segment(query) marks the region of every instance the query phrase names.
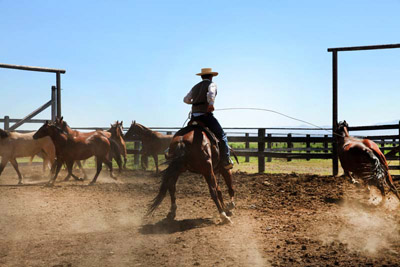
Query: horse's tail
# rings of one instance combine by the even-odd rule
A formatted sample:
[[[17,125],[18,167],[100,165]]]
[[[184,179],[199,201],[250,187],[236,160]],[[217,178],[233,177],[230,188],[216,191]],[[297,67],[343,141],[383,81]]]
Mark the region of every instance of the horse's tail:
[[[160,173],[162,177],[161,179],[161,183],[158,195],[153,199],[149,207],[148,211],[148,215],[152,213],[161,203],[165,197],[169,187],[175,184],[180,173],[185,160],[185,156],[186,152],[185,145],[182,141],[180,141],[172,154],[168,158],[167,163],[168,161],[168,167]]]
[[[108,139],[110,143],[111,152],[110,150],[111,159],[115,159],[118,165],[120,172],[122,169],[122,164],[121,153],[120,148],[117,142],[114,140],[110,138]]]

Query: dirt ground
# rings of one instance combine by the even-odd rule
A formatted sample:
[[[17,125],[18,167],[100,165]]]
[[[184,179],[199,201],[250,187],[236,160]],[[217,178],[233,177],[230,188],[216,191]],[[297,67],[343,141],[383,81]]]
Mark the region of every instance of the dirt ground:
[[[177,187],[177,218],[173,222],[164,220],[170,205],[168,196],[153,216],[146,216],[147,205],[157,193],[160,179],[151,172],[137,171],[125,171],[116,182],[109,178],[105,171],[95,186],[87,186],[88,182],[58,182],[53,188],[43,186],[47,179],[39,166],[21,168],[25,178],[25,185],[17,186],[17,175],[9,165],[0,178],[0,266],[251,266],[400,266],[400,208],[397,200],[391,194],[384,207],[375,207],[380,198],[377,190],[366,191],[364,187],[359,188],[339,177],[289,174],[250,174],[238,172],[234,174],[236,185],[236,208],[232,218],[234,225],[220,225],[216,208],[210,197],[204,179],[198,175],[186,173],[180,177]],[[223,183],[225,200],[228,195]]]

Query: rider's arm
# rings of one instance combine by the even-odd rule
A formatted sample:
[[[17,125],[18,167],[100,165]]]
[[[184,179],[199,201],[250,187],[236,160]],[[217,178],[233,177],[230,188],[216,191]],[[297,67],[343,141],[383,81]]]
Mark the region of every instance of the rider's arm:
[[[192,90],[190,90],[188,94],[184,97],[183,102],[187,104],[192,104],[193,99],[192,98]]]
[[[208,88],[207,99],[208,104],[210,105],[214,105],[215,98],[217,94],[217,85],[215,83],[211,83]]]

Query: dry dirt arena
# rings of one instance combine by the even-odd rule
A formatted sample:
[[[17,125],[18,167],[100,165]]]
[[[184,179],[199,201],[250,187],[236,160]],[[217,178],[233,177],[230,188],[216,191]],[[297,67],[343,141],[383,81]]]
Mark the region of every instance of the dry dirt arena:
[[[397,200],[391,195],[384,207],[376,207],[379,196],[376,190],[366,191],[364,187],[359,188],[340,178],[305,175],[284,175],[235,173],[237,207],[232,218],[234,225],[219,225],[219,218],[203,178],[198,175],[186,173],[177,182],[177,217],[175,221],[164,220],[170,205],[168,196],[153,216],[146,216],[147,205],[157,193],[160,179],[151,172],[137,171],[126,171],[119,175],[118,182],[110,179],[105,171],[95,186],[87,186],[88,182],[59,182],[53,187],[45,187],[46,176],[42,174],[40,166],[21,167],[25,180],[25,185],[17,186],[17,175],[9,164],[0,178],[0,266],[204,266],[400,266],[400,208]],[[226,200],[227,194],[225,185],[221,183]],[[65,176],[64,172],[58,180]]]

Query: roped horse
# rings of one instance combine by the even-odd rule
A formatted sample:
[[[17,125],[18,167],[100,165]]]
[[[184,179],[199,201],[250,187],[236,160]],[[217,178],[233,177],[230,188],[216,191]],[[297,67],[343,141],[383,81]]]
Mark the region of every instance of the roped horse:
[[[357,183],[352,174],[353,174],[357,177],[367,181],[368,184],[375,185],[380,191],[382,195],[382,200],[381,204],[383,204],[385,200],[385,186],[388,186],[389,188],[397,197],[400,201],[400,196],[393,182],[386,159],[376,143],[368,139],[360,139],[350,136],[348,132],[348,125],[345,120],[344,122],[339,122],[336,136],[338,143],[338,153],[341,164],[344,171],[344,174],[350,178],[351,182]]]
[[[21,157],[31,157],[31,160],[36,154],[41,154],[43,157],[43,170],[45,169],[45,165],[50,164],[50,166],[54,163],[56,156],[55,147],[50,137],[46,137],[36,140],[33,139],[34,132],[30,133],[24,133],[10,132],[0,129],[0,154],[1,158],[0,171],[0,176],[8,161],[11,163],[18,175],[19,180],[18,184],[22,184],[22,176],[19,170],[18,165],[16,158]]]
[[[53,185],[64,162],[65,163],[68,171],[68,175],[66,179],[72,176],[76,179],[80,179],[72,173],[73,163],[78,160],[84,160],[95,155],[96,159],[97,167],[96,173],[93,179],[90,183],[90,186],[96,182],[98,176],[102,169],[102,165],[103,161],[110,169],[110,176],[115,179],[112,173],[112,163],[110,157],[110,150],[114,150],[114,153],[119,153],[118,145],[113,141],[104,136],[101,132],[96,132],[89,136],[72,136],[57,125],[51,124],[46,121],[42,127],[33,135],[34,139],[42,138],[49,135],[55,145],[57,158],[56,163],[56,170],[54,176],[49,180],[48,185]]]
[[[230,217],[231,211],[234,207],[234,190],[231,170],[227,170],[220,164],[218,144],[215,137],[205,128],[199,125],[191,125],[180,130],[175,134],[169,147],[167,157],[169,164],[167,168],[162,172],[162,180],[158,195],[154,199],[149,207],[148,214],[150,214],[159,206],[166,195],[167,191],[169,191],[171,202],[170,210],[167,216],[168,219],[174,219],[176,215],[176,211],[177,207],[175,193],[177,180],[180,174],[188,170],[192,172],[202,174],[205,178],[208,185],[211,197],[215,203],[223,223],[232,223]],[[223,177],[228,187],[231,202],[225,207],[222,194],[216,178],[216,173],[220,173]]]
[[[130,127],[126,133],[125,138],[131,137],[135,135],[139,137],[142,143],[142,147],[141,152],[142,155],[141,160],[141,165],[144,170],[148,167],[148,156],[152,156],[154,160],[157,174],[159,172],[158,165],[158,154],[165,152],[169,146],[171,142],[173,135],[165,135],[160,133],[156,131],[152,131],[152,130],[140,124],[133,121]]]
[[[120,143],[121,139],[116,135],[115,135],[110,131],[104,131],[100,130],[88,132],[82,132],[75,130],[71,129],[68,125],[63,119],[63,117],[59,118],[58,116],[55,121],[55,125],[59,127],[64,131],[70,135],[72,137],[76,137],[87,138],[91,136],[96,133],[100,133],[112,142],[113,144],[116,143],[118,147],[118,153],[112,150],[111,151],[111,155],[110,160],[114,158],[117,163],[119,168],[119,172],[123,171],[122,170],[122,163],[120,155],[121,155],[123,150],[121,150],[122,143],[121,145]],[[77,161],[78,165],[82,170],[84,173],[84,171],[79,161]],[[125,141],[124,144],[125,146]]]

